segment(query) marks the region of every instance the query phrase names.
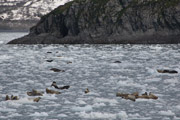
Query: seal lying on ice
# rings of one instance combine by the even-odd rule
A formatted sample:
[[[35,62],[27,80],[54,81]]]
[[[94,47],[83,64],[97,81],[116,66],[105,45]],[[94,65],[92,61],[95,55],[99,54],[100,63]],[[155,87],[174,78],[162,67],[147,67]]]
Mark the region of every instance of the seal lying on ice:
[[[158,69],[157,72],[162,73],[166,73],[175,74],[179,72],[174,70],[169,70],[165,69],[165,70]]]
[[[88,88],[84,91],[86,94],[90,92]]]
[[[65,89],[69,89],[71,87],[69,85],[61,87],[58,87],[56,82],[54,80],[53,83],[50,85],[56,88],[57,89],[62,89],[60,90]]]
[[[137,92],[136,92],[132,94],[127,94],[119,93],[119,91],[116,95],[117,97],[121,97],[125,99],[130,99],[128,100],[137,101],[135,100],[139,98],[146,99],[155,99],[155,100],[159,98],[150,92],[148,96],[148,93],[146,92],[140,96],[139,97],[139,93]]]
[[[49,94],[61,94],[61,92],[48,89],[47,87],[46,89],[46,93]]]
[[[42,98],[40,97],[36,97],[38,98],[34,98],[33,101],[36,102],[40,102],[38,101]]]
[[[18,100],[20,99],[16,96],[11,95],[11,96],[10,98],[7,94],[5,100]]]
[[[11,95],[11,96],[10,98],[7,94],[5,99],[6,101],[9,100],[18,100],[20,99],[16,96]],[[40,97],[36,97],[38,98],[29,98],[28,100],[35,102],[40,102],[38,101],[42,98]]]
[[[130,99],[128,100],[136,101],[136,99],[135,95],[131,94],[129,94],[117,93],[116,95],[117,97],[121,97],[125,99]]]
[[[158,99],[158,97],[150,92],[149,94],[149,98],[152,99]]]
[[[30,96],[43,96],[43,92],[42,92],[32,89],[32,91],[31,92],[27,92],[27,95]]]

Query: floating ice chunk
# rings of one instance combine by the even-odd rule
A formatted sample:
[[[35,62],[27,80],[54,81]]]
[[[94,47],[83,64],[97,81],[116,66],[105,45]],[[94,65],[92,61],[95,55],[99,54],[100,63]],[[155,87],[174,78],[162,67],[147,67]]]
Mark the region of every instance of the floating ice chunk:
[[[153,46],[149,46],[150,49],[159,51],[159,50],[163,49],[163,47],[158,45],[154,46],[153,44]]]
[[[42,97],[49,100],[56,100],[57,98],[55,94],[47,94],[45,93]]]
[[[98,108],[98,107],[107,106],[103,103],[96,103],[92,106]]]
[[[72,104],[74,103],[67,100],[63,103],[66,104]]]
[[[1,119],[6,119],[8,118],[4,116],[0,116]]]
[[[78,115],[81,117],[87,119],[115,119],[116,117],[116,115],[115,114],[107,113],[93,112],[90,113],[82,112]]]
[[[175,116],[175,113],[174,113],[170,110],[166,111],[160,111],[159,114],[165,116]]]
[[[108,113],[94,112],[89,113],[83,112],[80,113],[79,116],[86,119],[114,119],[127,120],[128,116],[126,113],[127,112],[122,111],[121,112],[116,114]]]
[[[87,103],[85,101],[81,100],[77,101],[77,103],[81,105],[85,105]]]
[[[179,83],[179,80],[177,79],[168,79],[163,81],[165,82],[163,83],[175,84],[175,83]]]
[[[154,78],[150,79],[146,79],[145,82],[151,83],[152,82],[157,82],[161,81],[161,78]]]
[[[25,82],[28,84],[34,84],[34,81],[33,80],[29,80]]]
[[[148,68],[146,66],[146,69],[149,74],[153,74],[157,73],[157,70],[156,69]]]
[[[118,84],[120,86],[126,86],[127,87],[128,86],[141,88],[146,87],[146,83],[145,85],[138,84],[131,81],[119,81]]]
[[[141,116],[137,113],[133,114],[129,114],[128,113],[129,117],[136,118],[134,117],[139,117]]]
[[[13,109],[4,107],[0,107],[0,112],[16,112],[16,109]]]
[[[26,104],[28,105],[24,105],[27,107],[33,109],[38,109],[38,107],[30,104]]]
[[[30,115],[28,116],[48,116],[48,113],[44,112],[36,112]]]
[[[78,112],[88,112],[93,110],[92,106],[88,105],[87,106],[81,107],[72,107],[72,110]]]
[[[122,120],[127,120],[128,116],[126,112],[124,111],[120,111],[122,112],[118,113],[116,117]]]
[[[26,98],[22,98],[16,101],[12,101],[12,102],[17,103],[23,103],[21,104],[30,103],[34,103],[33,100]]]
[[[112,99],[100,98],[95,98],[94,101],[96,103],[107,103],[114,104],[118,104],[117,100],[116,99]]]
[[[3,44],[4,42],[5,41],[0,41],[0,44]]]
[[[0,60],[5,60],[13,58],[11,57],[13,56],[4,55],[0,55]]]
[[[176,109],[180,110],[180,105],[178,105],[177,104]]]
[[[33,2],[31,1],[30,1],[25,4],[24,5],[24,6],[28,6]]]
[[[0,90],[1,90],[5,87],[2,86],[0,86]]]
[[[176,117],[176,115],[173,120],[180,120],[180,117]]]
[[[19,103],[16,102],[18,101],[6,101],[8,102],[8,106],[12,106],[17,108],[23,105]]]
[[[67,57],[63,57],[63,60],[69,61],[73,61],[74,59],[75,58]]]
[[[136,99],[136,102],[154,102],[154,100],[150,99]]]
[[[65,114],[59,114],[56,116],[61,117],[69,117]]]
[[[18,113],[13,113],[15,114],[12,114],[8,117],[13,117],[22,116],[22,115]]]

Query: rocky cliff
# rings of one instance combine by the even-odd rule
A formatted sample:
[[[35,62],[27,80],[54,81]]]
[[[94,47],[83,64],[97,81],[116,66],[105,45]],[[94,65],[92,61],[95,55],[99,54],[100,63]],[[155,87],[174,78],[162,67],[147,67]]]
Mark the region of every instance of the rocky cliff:
[[[42,17],[38,24],[30,29],[30,34],[22,38],[11,41],[9,44],[82,44],[86,43],[95,44],[114,44],[118,43],[125,44],[129,43],[132,44],[155,44],[176,43],[180,43],[180,0],[75,0],[62,6],[60,6],[48,14]]]

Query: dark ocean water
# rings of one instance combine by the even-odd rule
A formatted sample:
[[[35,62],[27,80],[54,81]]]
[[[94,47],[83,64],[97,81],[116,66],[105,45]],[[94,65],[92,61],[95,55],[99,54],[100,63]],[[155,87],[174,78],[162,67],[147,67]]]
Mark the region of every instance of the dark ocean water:
[[[172,69],[180,72],[180,45],[6,45],[7,42],[15,38],[25,35],[26,33],[9,33],[5,32],[0,34],[0,119],[5,120],[10,119],[23,120],[89,120],[93,119],[98,120],[147,120],[180,120],[180,74],[161,74],[157,72],[157,69]],[[50,86],[52,81],[56,81],[59,86],[70,85],[70,89],[66,90],[58,90],[63,93],[59,95],[54,95],[44,94],[39,102],[35,103],[28,98],[35,98],[27,96],[26,92],[35,89],[43,92],[47,88],[56,90]],[[141,94],[147,91],[147,92],[151,92],[158,96],[158,100],[150,100],[138,99],[134,102],[129,100],[125,100],[116,96],[117,92],[129,93],[138,92]],[[4,101],[6,95],[16,95],[20,97],[20,100],[16,101]],[[57,68],[66,71],[62,73],[60,72],[57,73],[50,70],[52,68]],[[91,91],[87,95],[83,92],[87,88]],[[48,62],[45,60],[53,60],[53,62]],[[121,61],[121,63],[113,63],[116,61]],[[72,62],[71,65],[67,63]]]

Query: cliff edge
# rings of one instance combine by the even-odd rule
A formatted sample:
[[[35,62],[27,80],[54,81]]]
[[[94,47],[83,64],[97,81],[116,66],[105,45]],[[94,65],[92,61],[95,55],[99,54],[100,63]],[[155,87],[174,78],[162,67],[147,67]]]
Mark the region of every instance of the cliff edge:
[[[35,26],[30,29],[29,35],[23,37],[9,42],[8,44],[173,44],[180,43],[180,0],[75,0],[66,4],[57,8],[48,14],[42,17],[40,21]]]

